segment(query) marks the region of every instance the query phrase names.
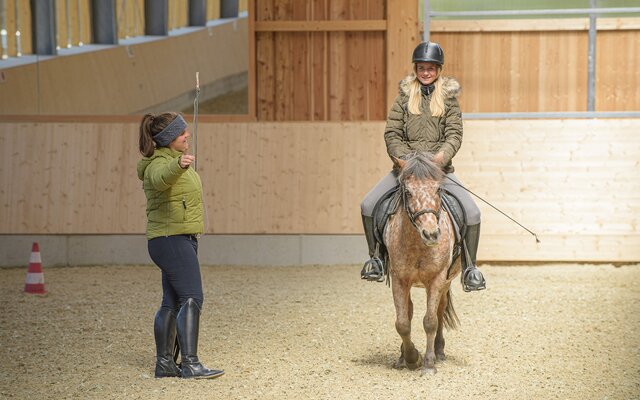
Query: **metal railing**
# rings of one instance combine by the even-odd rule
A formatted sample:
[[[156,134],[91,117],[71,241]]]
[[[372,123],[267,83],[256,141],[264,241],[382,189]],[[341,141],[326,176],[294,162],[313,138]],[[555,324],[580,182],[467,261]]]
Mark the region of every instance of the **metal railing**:
[[[93,0],[60,0],[50,3],[42,3],[24,0],[0,0],[0,60],[5,60],[11,57],[21,57],[25,52],[23,47],[22,34],[26,32],[27,38],[26,53],[54,55],[57,50],[83,46],[91,41],[92,29],[95,22],[91,4]],[[118,27],[117,37],[122,39],[145,35],[145,0],[116,0],[114,6],[115,17],[114,26]],[[167,11],[163,17],[168,25],[169,31],[189,26],[189,15],[190,5],[189,0],[152,0],[156,1],[166,1]],[[38,9],[40,21],[47,21],[52,29],[38,25],[42,27],[36,35],[37,26],[31,26],[28,16],[29,12],[34,16],[34,8]],[[51,46],[43,54],[40,49],[31,49],[30,32],[33,39],[38,38],[38,42],[44,42]],[[210,7],[214,7],[219,10],[224,1],[233,2],[237,8],[237,0],[219,0],[206,2]],[[55,10],[50,6],[55,4]],[[42,4],[48,5],[43,8]]]

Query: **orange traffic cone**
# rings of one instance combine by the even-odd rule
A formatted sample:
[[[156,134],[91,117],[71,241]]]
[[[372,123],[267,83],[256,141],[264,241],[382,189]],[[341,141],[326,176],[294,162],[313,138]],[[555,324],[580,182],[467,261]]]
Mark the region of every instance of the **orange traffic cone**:
[[[45,294],[46,292],[44,282],[44,275],[42,269],[40,252],[38,242],[33,242],[26,279],[25,290],[26,293],[39,294]]]

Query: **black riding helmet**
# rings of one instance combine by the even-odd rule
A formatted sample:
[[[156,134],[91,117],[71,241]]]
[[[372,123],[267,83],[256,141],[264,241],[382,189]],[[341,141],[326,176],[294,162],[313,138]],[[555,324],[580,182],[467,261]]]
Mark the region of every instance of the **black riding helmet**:
[[[431,62],[436,64],[443,65],[444,63],[444,51],[438,43],[430,42],[422,42],[414,49],[412,59],[412,63],[423,62]]]

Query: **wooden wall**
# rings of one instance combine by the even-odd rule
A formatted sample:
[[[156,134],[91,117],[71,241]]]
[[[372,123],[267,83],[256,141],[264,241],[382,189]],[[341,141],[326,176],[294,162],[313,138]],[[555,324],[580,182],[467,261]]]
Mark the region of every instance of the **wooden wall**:
[[[640,261],[640,234],[638,228],[640,212],[640,135],[640,119],[580,119],[576,120],[466,120],[464,144],[455,161],[458,175],[469,188],[537,233],[542,241],[538,246],[530,235],[478,200],[484,215],[480,255],[481,260],[578,261]],[[363,195],[391,168],[382,139],[384,123],[379,122],[200,123],[198,143],[198,169],[203,179],[208,217],[208,234],[362,234],[359,205]],[[135,234],[144,232],[144,196],[134,172],[137,160],[137,122],[0,122],[0,234]]]
[[[247,18],[190,33],[128,46],[116,46],[75,55],[52,57],[34,64],[29,64],[2,70],[5,81],[0,86],[0,114],[122,115],[135,113],[192,92],[195,84],[195,70],[200,72],[200,82],[202,86],[236,75],[248,69],[248,52],[246,44],[248,40]]]
[[[596,82],[596,108],[600,111],[640,111],[640,28],[636,30],[629,30],[624,32],[616,31],[598,32],[596,68],[597,73]]]
[[[60,48],[66,48],[69,37],[73,46],[78,46],[79,42],[86,44],[91,43],[90,1],[86,0],[69,2],[69,9],[67,10],[65,1],[60,0],[56,1],[56,21],[58,28],[57,43]],[[16,27],[15,7],[17,3],[20,25],[22,54],[32,54],[31,13],[30,0],[5,0],[7,22],[9,57],[16,57],[15,35]],[[118,37],[122,39],[140,35],[144,35],[144,0],[116,0],[116,7],[118,31]],[[188,0],[169,0],[169,29],[181,28],[188,25]],[[207,19],[212,20],[220,18],[220,0],[206,0]],[[240,13],[248,10],[248,0],[238,0],[238,7]],[[69,31],[67,27],[67,19],[69,23]]]
[[[380,120],[386,117],[385,19],[386,15],[386,2],[377,0],[343,1],[329,1],[264,0],[256,3],[256,69],[257,91],[257,119],[262,120],[297,121],[334,120]]]
[[[144,35],[145,31],[145,19],[144,0],[116,0],[116,8],[118,35],[118,39],[123,39],[137,36]],[[170,8],[169,29],[172,29],[171,23],[175,20],[171,14],[171,12],[175,12],[173,8]]]
[[[421,41],[415,17],[418,3],[411,2],[362,0],[358,2],[272,0],[258,2],[255,18],[256,36],[257,118],[264,121],[343,121],[383,119],[392,100],[397,94],[397,84],[411,69],[411,51]],[[448,21],[436,20],[431,24],[430,39],[440,43],[445,51],[445,74],[457,78],[464,89],[460,100],[463,111],[470,113],[493,112],[587,112],[588,56],[588,19],[556,20]],[[596,111],[640,111],[640,22],[638,18],[602,19],[597,22],[596,59]],[[341,28],[338,22],[350,21]]]
[[[251,71],[249,117],[263,121],[364,121],[385,119],[390,104],[397,92],[397,84],[411,69],[410,57],[412,49],[421,39],[416,18],[418,0],[366,0],[350,1],[246,0],[240,2],[240,10],[251,9],[248,36],[243,43],[229,42],[231,49],[248,47],[251,54],[247,62]],[[587,111],[587,73],[588,19],[565,20],[453,21],[432,21],[430,37],[444,46],[446,55],[445,73],[461,81],[463,93],[459,99],[464,113]],[[3,70],[13,83],[4,83],[0,92],[0,114],[64,113],[69,114],[131,113],[150,106],[123,107],[131,99],[105,98],[107,105],[88,110],[92,104],[88,92],[96,88],[96,84],[76,77],[85,77],[83,71],[94,70],[103,81],[111,81],[114,70],[142,69],[142,63],[123,56],[127,49],[122,49],[107,61],[98,55],[56,61],[72,74],[33,76],[33,68],[25,68],[18,78],[12,69]],[[599,18],[596,55],[596,111],[638,111],[640,107],[640,18],[611,19]],[[58,98],[66,79],[77,80],[79,108],[64,107],[71,100]],[[186,60],[211,54],[202,40],[180,46]],[[17,102],[13,98],[32,100],[43,95],[55,96],[42,101],[54,107]],[[126,4],[128,16],[133,15],[135,6],[143,13],[142,0],[118,4],[119,10]],[[174,9],[175,21],[186,19],[186,1],[176,0],[169,6],[185,11],[180,18]],[[141,82],[127,80],[126,89],[149,85],[142,76]],[[153,106],[158,99],[156,93],[141,91]],[[218,9],[220,0],[208,0],[209,12]],[[109,85],[105,88],[115,94],[124,92],[119,85]],[[43,90],[28,92],[35,85],[43,85]],[[139,78],[135,71],[124,75]],[[103,64],[109,65],[105,72],[101,70]],[[48,90],[48,78],[53,89]]]
[[[530,112],[587,111],[588,19],[567,20],[527,21],[474,21],[439,21],[432,26],[431,40],[439,42],[445,50],[446,57],[445,74],[457,77],[463,88],[463,95],[460,99],[462,109],[466,112]],[[596,46],[596,111],[640,111],[640,48],[637,44],[640,39],[640,18],[599,19]]]
[[[30,0],[17,0],[13,1],[5,1],[6,11],[6,19],[8,35],[7,34],[8,44],[8,57],[16,57],[16,31],[18,27],[16,23],[16,4],[18,7],[18,16],[21,41],[22,54],[30,54],[32,50],[31,18],[30,5]]]
[[[57,45],[60,49],[79,45],[79,43],[88,44],[92,42],[91,38],[90,5],[88,1],[71,1],[68,3],[69,7],[67,10],[67,2],[59,0],[55,2],[56,7]]]

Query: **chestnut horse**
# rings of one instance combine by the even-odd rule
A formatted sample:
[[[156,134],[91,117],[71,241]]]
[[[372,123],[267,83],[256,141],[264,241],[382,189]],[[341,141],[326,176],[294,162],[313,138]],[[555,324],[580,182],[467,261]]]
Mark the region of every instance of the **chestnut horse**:
[[[389,263],[389,271],[396,313],[396,329],[402,340],[401,353],[396,368],[419,369],[422,360],[422,374],[436,372],[435,361],[445,359],[444,346],[443,327],[455,329],[459,321],[454,310],[450,295],[450,284],[461,271],[460,256],[453,264],[453,252],[455,241],[454,225],[449,214],[442,208],[440,194],[444,174],[439,166],[434,163],[430,154],[419,152],[410,155],[404,160],[394,159],[394,164],[399,173],[398,177],[402,208],[390,216],[384,232],[384,242],[388,251]],[[427,305],[423,323],[426,334],[426,352],[423,358],[411,339],[411,322],[413,314],[413,304],[411,298],[411,287],[423,287],[426,291]]]

